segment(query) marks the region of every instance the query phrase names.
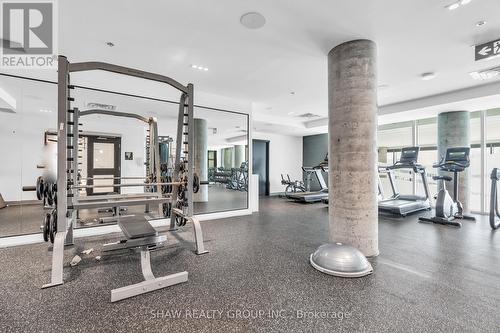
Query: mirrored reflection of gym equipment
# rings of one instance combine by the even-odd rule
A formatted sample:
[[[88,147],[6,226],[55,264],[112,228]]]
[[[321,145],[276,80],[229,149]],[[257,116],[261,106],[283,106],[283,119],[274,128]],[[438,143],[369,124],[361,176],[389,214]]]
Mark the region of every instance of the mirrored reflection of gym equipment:
[[[500,228],[500,213],[498,205],[498,193],[497,186],[500,179],[500,169],[494,168],[491,173],[490,179],[491,179],[490,205],[489,219],[491,228],[494,230]]]
[[[208,169],[208,181],[212,183],[218,184],[225,184],[227,189],[240,191],[244,192],[248,192],[248,163],[249,162],[245,161],[238,167],[227,169],[223,167],[213,168]]]
[[[132,206],[137,205],[157,205],[159,212],[163,212],[164,205],[170,203],[172,207],[170,223],[170,230],[176,230],[176,225],[185,225],[188,221],[193,224],[197,255],[205,253],[201,228],[197,219],[193,217],[193,191],[201,183],[196,178],[193,171],[193,155],[189,150],[193,142],[193,84],[185,86],[168,77],[156,74],[100,62],[87,62],[70,64],[64,56],[58,56],[58,140],[57,183],[50,187],[57,197],[55,210],[51,217],[51,233],[54,237],[53,243],[51,281],[44,288],[63,284],[64,246],[74,243],[73,230],[79,209]],[[113,187],[144,187],[152,191],[135,196],[115,194],[111,196],[93,197],[90,201],[78,196],[79,189],[89,186],[95,187],[108,185],[78,185],[78,162],[79,116],[99,112],[95,110],[80,111],[70,105],[73,99],[69,94],[74,87],[70,85],[70,73],[100,70],[122,75],[130,76],[167,84],[181,92],[177,129],[175,168],[172,182],[161,182],[158,136],[156,122],[138,115],[120,113],[120,116],[126,116],[145,121],[150,124],[149,135],[151,149],[149,171],[146,182],[130,184],[114,184]],[[109,252],[117,250],[136,250],[140,252],[142,273],[144,277],[143,282],[112,290],[111,295],[111,302],[120,300],[187,281],[188,275],[186,271],[156,278],[151,271],[150,251],[166,244],[166,236],[158,234],[148,221],[119,219],[119,226],[126,238],[116,243],[105,244],[103,252]],[[161,186],[171,186],[171,193],[164,193]],[[112,110],[105,113],[110,115]]]

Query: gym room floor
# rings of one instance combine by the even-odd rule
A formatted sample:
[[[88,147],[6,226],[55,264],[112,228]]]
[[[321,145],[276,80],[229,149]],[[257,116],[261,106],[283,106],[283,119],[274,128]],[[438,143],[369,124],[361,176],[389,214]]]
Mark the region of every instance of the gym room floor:
[[[115,303],[110,303],[110,289],[141,281],[138,254],[131,254],[94,260],[102,243],[116,239],[120,236],[78,240],[77,245],[67,249],[65,259],[68,264],[73,255],[90,248],[97,250],[85,257],[77,267],[65,267],[66,284],[41,291],[40,286],[49,280],[50,258],[46,244],[0,249],[0,331],[75,332],[105,331],[182,332],[307,332],[499,332],[500,322],[498,311],[500,300],[500,234],[491,231],[485,217],[475,223],[465,222],[461,229],[417,223],[417,215],[405,219],[384,217],[379,219],[380,256],[371,260],[375,270],[371,276],[355,279],[336,278],[316,271],[309,265],[308,256],[328,238],[328,211],[324,204],[303,205],[276,198],[267,198],[260,201],[260,212],[249,216],[201,222],[209,255],[196,256],[192,251],[194,245],[169,236],[169,247],[152,253],[153,271],[159,276],[185,270],[189,272],[189,282]],[[345,318],[299,318],[298,311],[341,313]],[[243,312],[263,310],[267,313],[256,319],[234,318],[238,310]],[[222,316],[194,319],[196,311],[216,311],[222,311]],[[190,242],[192,235],[189,226],[178,235]],[[167,318],[169,311],[179,311],[180,319]],[[279,311],[279,318],[270,318],[268,311]]]

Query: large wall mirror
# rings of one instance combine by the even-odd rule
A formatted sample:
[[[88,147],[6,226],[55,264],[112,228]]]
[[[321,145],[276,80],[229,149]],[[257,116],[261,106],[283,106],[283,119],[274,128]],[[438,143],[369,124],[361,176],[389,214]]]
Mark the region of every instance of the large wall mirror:
[[[2,159],[0,166],[0,237],[40,232],[44,214],[51,209],[38,200],[35,192],[22,191],[22,186],[34,186],[39,175],[53,182],[56,177],[57,145],[56,125],[57,121],[57,84],[50,82],[0,75],[0,152]],[[194,197],[194,214],[201,214],[243,209],[248,208],[248,114],[197,106],[194,111],[194,144],[191,148],[195,159],[195,171],[204,183]],[[147,144],[148,124],[136,119],[112,116],[108,114],[92,114],[80,118],[79,158],[80,196],[89,197],[112,193],[123,194],[145,193],[148,189],[141,186],[116,186],[116,184],[140,184],[147,173]],[[157,119],[160,141],[160,156],[165,174],[172,173],[175,156],[178,104],[171,101],[122,94],[114,92],[77,87],[71,93],[75,99],[74,106],[82,110],[98,109],[104,111],[130,113]],[[97,209],[81,210],[76,228],[110,225],[117,222],[117,214],[131,216],[143,216],[149,219],[163,218],[159,211],[140,206],[122,208],[120,212],[110,209]]]
[[[208,186],[201,186],[200,191],[194,195],[195,214],[217,212],[231,210],[246,209],[248,205],[248,124],[248,116],[243,114],[198,107],[194,111],[195,123],[195,170],[202,180],[208,180]]]

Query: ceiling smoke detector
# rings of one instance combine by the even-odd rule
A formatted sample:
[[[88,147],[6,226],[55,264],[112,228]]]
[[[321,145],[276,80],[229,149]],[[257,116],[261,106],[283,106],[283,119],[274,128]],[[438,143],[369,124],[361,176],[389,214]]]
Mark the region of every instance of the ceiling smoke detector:
[[[428,73],[424,73],[421,75],[421,79],[426,81],[434,79],[436,76],[436,74],[432,72],[426,72]]]
[[[257,12],[249,12],[244,14],[243,14],[240,19],[240,23],[244,26],[249,29],[257,29],[261,28],[265,25],[266,21],[265,17],[261,14]]]
[[[491,79],[500,75],[500,66],[498,67],[492,68],[480,71],[476,71],[469,73],[473,79],[478,80],[486,80]]]
[[[112,42],[108,41],[107,43],[106,41],[106,45],[109,47],[113,47],[116,45]]]

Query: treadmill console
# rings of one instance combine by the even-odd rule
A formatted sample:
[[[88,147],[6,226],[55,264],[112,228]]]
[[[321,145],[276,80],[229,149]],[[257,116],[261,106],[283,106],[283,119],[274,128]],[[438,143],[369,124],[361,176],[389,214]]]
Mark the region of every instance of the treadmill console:
[[[470,148],[468,147],[457,147],[455,148],[448,148],[446,152],[445,162],[454,162],[464,164],[469,163]]]
[[[408,165],[408,164],[412,165],[417,163],[420,147],[404,147],[406,148],[402,148],[401,155],[399,162],[399,163]]]

